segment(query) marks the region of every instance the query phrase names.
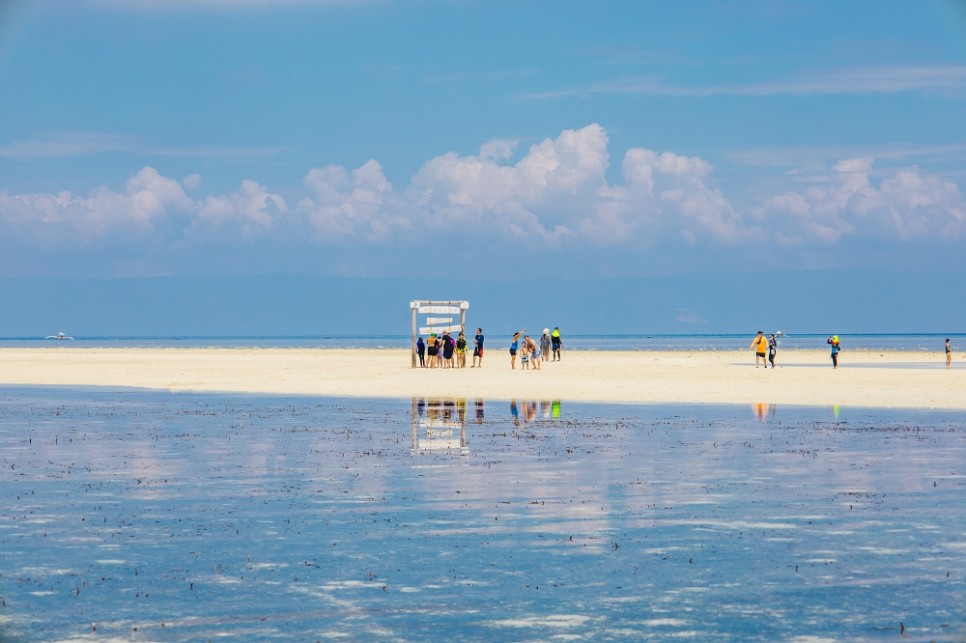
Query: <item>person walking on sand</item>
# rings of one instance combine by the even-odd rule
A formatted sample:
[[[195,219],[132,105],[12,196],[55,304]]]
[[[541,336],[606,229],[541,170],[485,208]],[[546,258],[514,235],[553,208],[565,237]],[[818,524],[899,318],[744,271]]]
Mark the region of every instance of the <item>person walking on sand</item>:
[[[563,344],[560,332],[559,327],[555,326],[551,334],[551,343],[552,347],[553,361],[560,361],[561,355],[561,349]]]
[[[827,342],[830,347],[830,354],[833,365],[833,368],[837,369],[838,365],[838,356],[841,349],[840,341],[838,335],[834,335],[828,338]]]
[[[945,344],[945,348],[946,366],[948,369],[951,365],[951,352],[950,339],[946,337]]]
[[[509,351],[511,360],[511,369],[515,369],[515,365],[516,361],[517,353],[519,349],[519,344],[520,332],[516,332],[513,336],[512,341],[509,347]]]
[[[749,347],[751,349],[755,351],[756,358],[755,363],[757,369],[760,363],[767,369],[766,355],[768,348],[768,341],[765,337],[763,331],[759,330]]]
[[[775,334],[771,334],[768,340],[768,360],[772,368],[775,368],[775,359],[777,352],[777,340]]]
[[[540,354],[542,361],[548,361],[550,357],[551,345],[550,329],[545,328],[541,337],[540,344]]]
[[[484,339],[482,328],[477,328],[475,337],[474,338],[474,343],[473,356],[471,368],[473,367],[482,366]]]
[[[531,341],[530,336],[524,336],[519,349],[521,357],[521,366],[523,370],[529,370],[530,357],[531,347],[530,349]]]

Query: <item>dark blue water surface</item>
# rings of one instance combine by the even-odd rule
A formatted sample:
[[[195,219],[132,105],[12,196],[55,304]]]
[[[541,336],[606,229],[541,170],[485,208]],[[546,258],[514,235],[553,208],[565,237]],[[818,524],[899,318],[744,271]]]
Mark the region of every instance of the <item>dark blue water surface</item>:
[[[911,640],[964,640],[966,629],[966,413],[753,406],[638,406],[571,404],[564,401],[361,400],[154,393],[139,391],[7,387],[0,394],[0,640],[327,640],[701,640]]]

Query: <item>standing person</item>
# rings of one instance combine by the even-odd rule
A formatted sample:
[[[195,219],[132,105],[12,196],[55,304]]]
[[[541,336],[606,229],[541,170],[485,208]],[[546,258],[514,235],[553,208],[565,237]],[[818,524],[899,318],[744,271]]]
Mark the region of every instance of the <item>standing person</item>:
[[[532,338],[528,338],[530,359],[532,366],[534,370],[540,370],[541,351],[536,341]]]
[[[421,368],[425,368],[425,358],[426,346],[421,336],[417,338],[416,348]]]
[[[543,361],[548,361],[550,357],[551,343],[550,332],[548,328],[544,328],[540,343],[540,356]]]
[[[456,346],[457,366],[461,368],[466,368],[466,359],[467,341],[464,332],[460,331],[458,335],[458,339],[456,341]]]
[[[530,354],[531,349],[530,347],[531,341],[530,336],[525,335],[519,349],[521,356],[521,365],[524,370],[529,370]]]
[[[768,340],[768,360],[770,363],[772,368],[775,368],[775,359],[777,352],[777,340],[775,334],[771,334]]]
[[[830,347],[830,354],[833,365],[833,368],[838,368],[838,356],[841,349],[840,342],[838,335],[833,335],[826,340]]]
[[[509,349],[510,356],[511,360],[511,369],[515,369],[516,358],[519,348],[519,344],[520,332],[516,332],[513,336]]]
[[[766,355],[768,348],[768,340],[764,337],[763,331],[759,330],[757,334],[750,344],[749,348],[755,351],[756,357],[755,365],[757,369],[759,366],[759,361],[767,369]]]
[[[948,337],[945,341],[945,346],[946,366],[947,368],[951,366],[951,351],[950,340]]]
[[[455,342],[447,330],[443,334],[442,352],[443,356],[443,368],[453,368],[453,357],[455,349]]]
[[[429,360],[429,367],[433,368],[437,367],[437,363],[439,347],[439,343],[435,333],[431,333],[427,341],[427,353]]]
[[[474,338],[474,343],[472,367],[482,366],[484,338],[483,332],[481,328],[477,328],[475,337]]]
[[[551,334],[551,340],[553,357],[553,361],[560,361],[561,355],[561,348],[563,344],[560,332],[559,327],[555,326]]]

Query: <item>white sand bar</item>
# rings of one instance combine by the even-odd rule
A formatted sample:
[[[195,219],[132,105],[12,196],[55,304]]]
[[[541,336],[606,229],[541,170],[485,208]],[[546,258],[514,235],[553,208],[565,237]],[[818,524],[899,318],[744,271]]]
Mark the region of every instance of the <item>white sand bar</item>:
[[[781,351],[777,369],[756,369],[751,351],[640,351],[628,352],[566,351],[561,362],[545,362],[541,371],[511,370],[506,349],[489,349],[482,368],[448,369],[411,369],[409,351],[397,349],[136,348],[0,348],[0,385],[131,387],[168,390],[359,397],[394,397],[431,396],[465,398],[555,400],[636,403],[773,404],[852,407],[966,409],[966,365],[957,359],[946,369],[944,355],[918,352],[843,351],[838,369],[834,371],[825,351]]]

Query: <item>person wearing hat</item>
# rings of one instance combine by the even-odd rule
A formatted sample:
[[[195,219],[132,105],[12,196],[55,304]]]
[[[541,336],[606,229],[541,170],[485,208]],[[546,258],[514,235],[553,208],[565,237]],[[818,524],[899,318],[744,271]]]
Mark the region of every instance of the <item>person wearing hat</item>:
[[[540,341],[540,356],[543,361],[548,361],[550,356],[551,344],[550,329],[544,328]]]

